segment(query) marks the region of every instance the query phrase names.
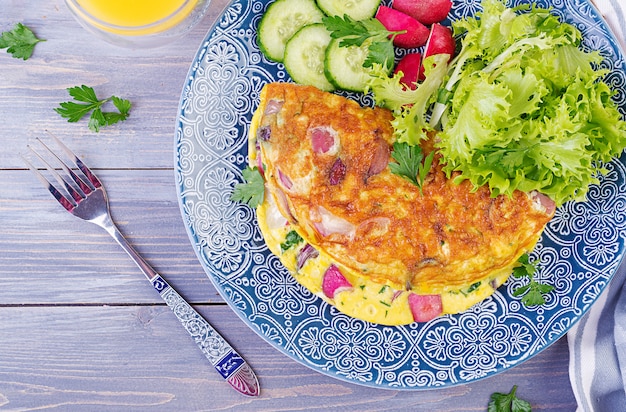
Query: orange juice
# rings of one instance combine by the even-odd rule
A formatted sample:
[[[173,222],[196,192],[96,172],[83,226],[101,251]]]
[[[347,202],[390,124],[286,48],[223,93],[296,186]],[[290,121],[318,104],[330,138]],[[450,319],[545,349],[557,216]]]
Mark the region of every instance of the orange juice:
[[[112,33],[128,35],[142,35],[159,33],[175,26],[185,19],[193,10],[200,0],[75,0],[76,7],[80,9],[82,17],[86,22],[98,28]]]

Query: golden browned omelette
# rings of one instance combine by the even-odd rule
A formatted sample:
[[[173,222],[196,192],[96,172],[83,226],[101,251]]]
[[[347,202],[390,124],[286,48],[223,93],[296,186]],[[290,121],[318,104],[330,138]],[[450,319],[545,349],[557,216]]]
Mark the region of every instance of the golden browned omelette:
[[[273,83],[265,86],[251,126],[250,145],[250,163],[261,166],[266,184],[265,202],[257,209],[260,227],[269,247],[302,284],[351,316],[377,323],[400,324],[427,320],[444,313],[458,313],[488,296],[507,279],[520,256],[533,248],[554,211],[554,205],[545,195],[515,192],[513,196],[492,197],[487,187],[474,190],[468,181],[456,185],[442,172],[436,156],[422,188],[391,172],[389,166],[394,139],[390,112],[380,108],[363,108],[354,101],[310,87],[284,83]],[[430,149],[427,141],[422,147],[427,153]]]

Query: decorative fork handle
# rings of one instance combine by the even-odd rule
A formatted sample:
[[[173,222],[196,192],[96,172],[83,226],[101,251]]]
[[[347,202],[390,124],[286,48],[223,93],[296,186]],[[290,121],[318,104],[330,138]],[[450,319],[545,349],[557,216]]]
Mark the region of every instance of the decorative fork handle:
[[[136,263],[196,343],[202,352],[223,378],[235,389],[245,395],[258,396],[260,391],[256,375],[247,363],[215,329],[147,263],[122,235],[109,217],[103,226],[108,232]]]

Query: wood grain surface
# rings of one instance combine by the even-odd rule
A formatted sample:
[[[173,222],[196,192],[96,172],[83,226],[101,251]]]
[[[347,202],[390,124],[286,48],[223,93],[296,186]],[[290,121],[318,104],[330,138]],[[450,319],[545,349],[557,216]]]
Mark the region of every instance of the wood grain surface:
[[[517,384],[519,396],[530,401],[536,411],[573,411],[576,405],[569,381],[567,341],[562,339],[528,361],[496,376],[468,384],[426,391],[400,391],[369,388],[344,382],[311,370],[270,346],[229,309],[206,276],[190,243],[180,214],[173,171],[175,122],[181,91],[190,65],[209,28],[227,4],[226,0],[214,0],[207,17],[187,37],[158,49],[130,50],[104,43],[77,25],[63,1],[1,0],[0,31],[7,31],[20,21],[45,40],[27,62],[0,52],[0,411],[88,411],[341,410],[483,411],[493,391],[507,392]],[[109,193],[114,218],[124,234],[160,273],[233,343],[258,373],[262,391],[260,398],[250,399],[237,394],[220,379],[167,308],[126,255],[103,230],[66,214],[27,169],[19,156],[36,137],[45,137],[49,131],[59,137],[99,174]],[[82,84],[93,86],[98,94],[121,96],[134,102],[129,120],[103,129],[99,134],[89,131],[85,122],[69,124],[52,110],[68,99],[66,88]]]

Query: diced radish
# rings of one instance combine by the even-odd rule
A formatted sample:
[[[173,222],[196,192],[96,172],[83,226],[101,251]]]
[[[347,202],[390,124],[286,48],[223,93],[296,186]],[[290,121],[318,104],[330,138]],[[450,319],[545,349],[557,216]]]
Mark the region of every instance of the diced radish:
[[[337,293],[348,290],[352,289],[352,286],[337,267],[333,263],[324,274],[322,282],[322,290],[325,295],[329,298],[334,299]]]
[[[455,54],[456,44],[451,29],[438,23],[431,25],[429,37],[424,52],[424,58],[433,55],[442,54],[446,54],[450,55],[450,61]]]
[[[380,6],[376,14],[376,18],[383,24],[388,31],[407,31],[394,37],[394,45],[405,48],[414,48],[423,46],[427,41],[429,34],[429,29],[421,23],[412,17],[404,13],[385,6]]]
[[[411,292],[408,297],[409,306],[412,313],[413,317],[416,322],[426,322],[435,318],[441,314],[443,309],[442,304],[442,300],[440,295],[419,295]]]
[[[423,74],[422,57],[420,53],[409,53],[402,57],[396,66],[395,73],[402,72],[402,76],[400,82],[411,90],[416,90],[418,81],[423,79]]]
[[[336,132],[328,127],[316,127],[311,130],[310,136],[312,145],[313,153],[333,154],[337,153]]]
[[[301,270],[309,259],[317,258],[320,252],[311,245],[307,243],[300,251],[297,256],[297,271]]]
[[[445,19],[450,11],[452,6],[452,0],[393,0],[393,8],[411,16],[423,24],[428,25],[439,22]]]

